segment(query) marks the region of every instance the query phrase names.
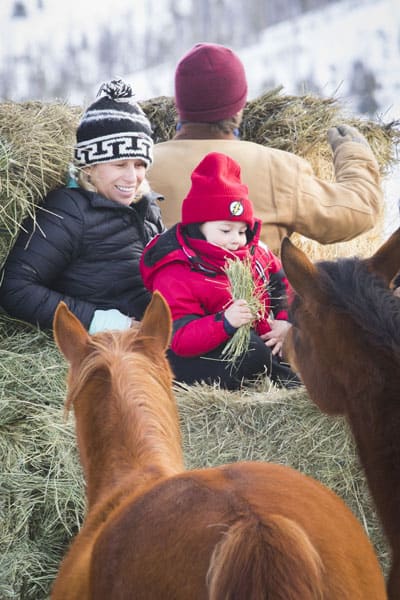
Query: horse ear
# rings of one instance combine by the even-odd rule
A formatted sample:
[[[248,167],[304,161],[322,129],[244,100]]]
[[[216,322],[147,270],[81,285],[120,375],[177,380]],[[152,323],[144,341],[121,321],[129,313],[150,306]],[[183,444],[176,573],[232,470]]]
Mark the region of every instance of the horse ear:
[[[281,260],[285,274],[291,285],[298,295],[302,297],[306,297],[316,298],[319,293],[319,279],[317,269],[304,252],[293,244],[287,236],[282,240],[281,249]]]
[[[145,312],[141,323],[139,333],[144,336],[154,338],[157,342],[161,344],[162,349],[166,351],[169,345],[172,333],[172,321],[170,309],[166,301],[160,292],[156,291],[152,294],[152,299]]]
[[[90,338],[88,333],[80,321],[68,308],[64,302],[60,302],[56,309],[53,321],[53,333],[55,341],[58,347],[70,364],[75,363],[82,359],[87,347]]]
[[[370,270],[384,277],[388,284],[393,279],[400,269],[400,228],[398,228],[376,252],[373,256],[365,260],[367,265]]]

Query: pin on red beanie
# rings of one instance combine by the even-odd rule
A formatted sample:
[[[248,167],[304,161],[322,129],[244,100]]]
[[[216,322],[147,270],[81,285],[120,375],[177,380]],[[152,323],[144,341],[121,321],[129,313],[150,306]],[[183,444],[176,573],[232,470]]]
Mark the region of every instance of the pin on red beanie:
[[[181,121],[212,122],[230,118],[239,112],[246,104],[248,87],[244,67],[237,55],[230,49],[219,44],[205,43],[198,43],[178,62],[175,74],[175,102]]]
[[[230,157],[224,154],[214,152],[207,154],[193,171],[191,177],[192,182],[191,187],[182,205],[182,225],[187,225],[193,223],[202,223],[208,221],[238,221],[247,223],[252,230],[254,226],[253,206],[248,196],[248,187],[241,182],[241,172],[239,164]]]

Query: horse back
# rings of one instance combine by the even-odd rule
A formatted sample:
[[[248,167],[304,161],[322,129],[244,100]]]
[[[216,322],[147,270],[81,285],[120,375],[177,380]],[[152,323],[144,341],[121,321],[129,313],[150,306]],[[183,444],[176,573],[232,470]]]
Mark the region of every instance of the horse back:
[[[313,599],[380,600],[386,598],[384,580],[373,549],[360,524],[341,500],[321,484],[287,467],[265,463],[237,463],[216,468],[186,472],[163,481],[125,507],[106,525],[94,545],[91,564],[89,598],[99,600],[126,600],[134,594],[135,600],[177,600],[219,598],[238,600],[247,597],[253,600],[294,600],[300,597]]]

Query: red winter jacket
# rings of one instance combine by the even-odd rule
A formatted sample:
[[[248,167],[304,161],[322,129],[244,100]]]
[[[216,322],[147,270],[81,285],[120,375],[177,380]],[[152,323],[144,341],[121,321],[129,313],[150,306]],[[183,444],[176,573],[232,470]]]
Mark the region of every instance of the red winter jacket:
[[[141,274],[145,285],[150,292],[157,290],[163,295],[170,307],[174,324],[171,348],[176,354],[185,357],[198,356],[209,352],[228,340],[231,336],[224,329],[223,312],[232,301],[228,278],[223,269],[227,258],[251,259],[256,285],[264,288],[265,317],[255,324],[255,329],[260,335],[270,330],[267,318],[271,311],[276,319],[287,320],[287,302],[289,286],[278,258],[264,246],[259,245],[259,236],[260,222],[256,220],[257,232],[252,241],[238,251],[232,252],[205,241],[184,236],[180,224],[153,238],[145,248],[140,263]]]

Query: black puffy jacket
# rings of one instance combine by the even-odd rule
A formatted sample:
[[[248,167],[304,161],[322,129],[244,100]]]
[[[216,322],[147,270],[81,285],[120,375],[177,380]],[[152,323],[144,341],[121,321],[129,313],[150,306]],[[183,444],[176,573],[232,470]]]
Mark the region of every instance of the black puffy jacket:
[[[164,230],[155,193],[146,194],[138,203],[126,206],[107,199],[96,193],[80,189],[61,188],[48,194],[43,204],[37,209],[35,221],[29,218],[25,221],[2,270],[0,290],[0,304],[10,315],[45,328],[51,328],[55,309],[62,299],[88,329],[96,309],[116,308],[126,315],[140,319],[150,299],[150,295],[144,287],[139,270],[139,260],[146,243],[156,234]]]

